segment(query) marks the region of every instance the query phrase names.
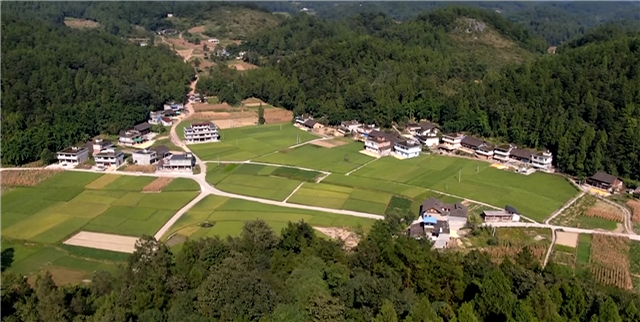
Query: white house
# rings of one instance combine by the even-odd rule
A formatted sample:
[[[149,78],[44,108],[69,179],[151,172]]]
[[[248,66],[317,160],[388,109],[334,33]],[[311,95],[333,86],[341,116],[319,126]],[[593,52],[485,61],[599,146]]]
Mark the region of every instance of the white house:
[[[94,157],[96,165],[102,167],[109,167],[113,166],[117,167],[124,163],[124,154],[122,151],[118,150],[113,147],[109,147],[101,151],[97,154]]]
[[[454,133],[450,134],[444,134],[442,137],[442,143],[440,147],[446,150],[455,150],[461,147],[461,142],[464,137],[465,136],[460,133]]]
[[[545,170],[547,171],[551,169],[552,163],[552,153],[548,150],[544,152],[538,152],[532,155],[531,162],[533,166],[534,167],[538,169]]]
[[[88,160],[89,156],[89,149],[85,147],[70,147],[58,152],[57,153],[57,158],[60,164],[66,164],[77,165],[83,163]]]
[[[205,122],[203,123],[192,123],[191,125],[184,128],[184,135],[186,143],[216,142],[220,141],[220,137],[217,125],[211,122]]]
[[[433,124],[429,122],[422,122],[416,127],[411,128],[410,131],[419,142],[426,146],[437,146],[440,140],[438,136],[438,131],[437,127]]]
[[[380,156],[384,156],[389,155],[392,150],[393,146],[392,142],[387,139],[386,135],[382,132],[374,130],[368,134],[365,140],[365,149],[370,152],[371,152]]]
[[[162,160],[158,161],[158,170],[165,171],[191,171],[195,165],[195,159],[192,153],[187,152],[183,154],[173,154]]]
[[[405,141],[399,141],[394,144],[394,153],[399,156],[403,158],[411,158],[419,156],[421,151],[422,151],[422,147],[419,142],[411,140],[407,140]]]
[[[503,144],[505,145],[496,146],[494,149],[493,158],[496,160],[504,162],[509,161],[511,152],[515,147],[513,145],[509,144]]]

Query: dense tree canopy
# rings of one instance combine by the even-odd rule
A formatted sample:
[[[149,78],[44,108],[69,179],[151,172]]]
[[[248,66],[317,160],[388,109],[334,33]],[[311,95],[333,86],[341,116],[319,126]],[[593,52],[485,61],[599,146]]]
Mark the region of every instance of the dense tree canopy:
[[[636,180],[640,179],[640,78],[640,38],[632,32],[607,32],[607,28],[599,29],[572,44],[562,47],[559,54],[539,56],[521,63],[499,56],[506,53],[519,53],[511,47],[495,52],[493,47],[474,43],[475,50],[460,50],[466,41],[459,36],[469,18],[484,19],[492,15],[471,10],[450,8],[431,12],[405,23],[397,24],[384,15],[361,15],[348,21],[330,22],[306,16],[296,16],[279,28],[260,34],[243,44],[242,48],[260,55],[263,68],[244,74],[217,70],[211,79],[204,78],[198,85],[204,92],[221,93],[230,88],[237,89],[243,97],[258,97],[274,105],[325,117],[332,124],[354,118],[388,127],[394,122],[405,122],[411,119],[426,119],[439,123],[445,132],[462,131],[502,142],[509,142],[526,147],[551,150],[560,169],[570,174],[588,176],[599,170]],[[535,37],[496,16],[487,20],[487,29],[534,52],[543,48]]]
[[[327,321],[418,321],[441,322],[461,321],[522,322],[638,321],[639,295],[598,286],[587,276],[575,276],[565,268],[551,263],[543,270],[527,253],[527,248],[515,259],[495,264],[488,255],[477,251],[466,253],[432,251],[430,241],[407,238],[403,233],[394,234],[394,226],[392,220],[375,222],[370,234],[352,251],[343,251],[340,243],[317,237],[312,227],[305,223],[290,223],[278,237],[263,221],[247,222],[240,236],[226,239],[208,238],[187,242],[177,254],[172,254],[166,246],[148,237],[141,239],[125,267],[115,276],[97,271],[90,285],[57,287],[48,275],[41,276],[31,288],[22,277],[4,272],[2,278],[2,321],[111,321],[115,322],[254,321],[284,322]]]
[[[166,100],[183,99],[188,91],[189,80],[195,75],[193,69],[184,63],[167,47],[138,47],[114,36],[96,31],[80,31],[35,20],[27,20],[2,13],[2,162],[6,164],[22,164],[39,159],[43,151],[54,151],[81,142],[101,133],[114,134],[147,118],[149,110],[159,108]]]

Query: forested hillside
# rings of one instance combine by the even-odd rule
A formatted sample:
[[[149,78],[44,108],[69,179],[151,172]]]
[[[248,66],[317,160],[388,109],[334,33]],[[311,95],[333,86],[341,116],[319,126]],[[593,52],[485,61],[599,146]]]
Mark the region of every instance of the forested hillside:
[[[243,75],[231,72],[219,73],[213,79],[204,79],[198,84],[200,89],[214,94],[222,92],[224,100],[235,92],[234,100],[255,96],[277,106],[326,118],[330,124],[337,124],[342,120],[354,118],[388,127],[394,123],[423,118],[439,123],[446,132],[460,131],[532,148],[551,150],[560,169],[574,175],[589,176],[599,169],[634,180],[640,179],[640,78],[640,48],[637,33],[597,31],[554,55],[541,56],[533,61],[514,59],[515,48],[528,48],[531,55],[543,48],[537,38],[496,16],[471,10],[450,8],[424,14],[414,20],[398,25],[385,15],[362,15],[346,21],[329,22],[304,15],[295,17],[278,28],[250,39],[240,47],[262,56],[263,68]],[[481,39],[490,32],[499,35],[501,40],[487,43]],[[459,50],[469,42],[459,37],[472,37],[473,50]],[[487,17],[485,32],[475,30],[486,23],[478,19]],[[496,46],[511,40],[511,46]]]
[[[289,224],[278,237],[263,221],[247,222],[240,236],[222,241],[216,237],[187,242],[178,254],[172,254],[165,245],[152,239],[144,239],[121,272],[115,276],[105,272],[97,272],[88,286],[56,287],[48,275],[40,277],[32,288],[22,277],[5,272],[2,276],[2,321],[70,321],[157,322],[262,321],[266,322],[353,321],[395,322],[399,321],[460,322],[486,321],[491,322],[634,322],[640,320],[638,294],[600,287],[587,276],[574,276],[572,271],[552,263],[542,270],[526,247],[514,261],[506,260],[500,265],[494,263],[488,254],[473,250],[465,255],[455,252],[434,252],[429,241],[408,238],[404,234],[397,220],[377,221],[366,238],[351,252],[342,251],[339,243],[317,237],[312,227],[305,223]]]
[[[364,2],[350,1],[346,2],[326,1],[313,1],[309,2],[261,2],[257,4],[273,11],[297,12],[306,7],[319,18],[336,19],[349,18],[361,13],[367,13],[371,14],[384,13],[400,21],[406,21],[414,18],[424,11],[428,11],[450,6],[462,6],[476,8],[481,8],[490,12],[498,12],[504,17],[524,27],[534,34],[542,37],[552,45],[557,45],[584,35],[590,29],[602,24],[623,22],[632,24],[638,27],[640,23],[640,3],[631,1],[624,2],[556,1],[552,2],[548,1],[526,2],[506,1],[497,2],[493,1],[438,1],[388,1]]]
[[[193,69],[184,63],[167,47],[140,47],[129,44],[119,38],[95,31],[79,31],[33,19],[23,19],[3,13],[2,20],[2,59],[1,63],[2,79],[2,164],[22,164],[39,159],[43,151],[55,151],[83,141],[101,133],[113,134],[148,118],[148,110],[159,108],[166,100],[183,99],[188,90],[189,81],[194,75]]]

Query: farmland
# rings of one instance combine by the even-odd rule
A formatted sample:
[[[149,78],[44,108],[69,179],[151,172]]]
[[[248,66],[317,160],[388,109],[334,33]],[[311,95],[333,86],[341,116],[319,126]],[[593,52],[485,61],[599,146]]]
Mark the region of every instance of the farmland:
[[[295,144],[299,141],[301,143],[317,138],[315,135],[298,129],[290,124],[276,124],[269,125],[245,127],[220,130],[221,142],[197,144],[190,145],[189,148],[203,160],[242,161],[251,159],[286,148]],[[183,122],[177,126],[176,130],[181,139],[184,139],[183,134],[183,128],[189,124],[189,122]]]
[[[541,262],[546,254],[548,248],[551,241],[551,232],[549,229],[535,228],[499,228],[494,230],[487,228],[480,228],[472,235],[466,236],[460,240],[460,246],[464,248],[477,248],[484,252],[488,253],[495,262],[500,262],[507,257],[513,259],[519,255],[525,248],[529,250],[534,258]]]
[[[86,278],[86,274],[68,271],[76,266],[84,267],[88,270],[99,268],[102,264],[109,265],[97,259],[86,260],[80,254],[69,254],[69,249],[60,250],[61,243],[74,233],[81,230],[119,234],[139,237],[144,234],[152,235],[177,211],[197,195],[200,187],[189,179],[176,179],[164,188],[171,190],[148,194],[141,192],[144,187],[156,179],[152,177],[123,176],[66,171],[55,175],[32,187],[19,187],[3,195],[1,223],[2,229],[3,247],[13,247],[15,251],[13,269],[20,272],[30,273],[46,265],[53,265],[62,274]]]
[[[242,200],[210,195],[198,203],[176,222],[163,238],[176,234],[179,240],[199,238],[210,236],[237,236],[241,232],[244,222],[257,219],[261,219],[267,222],[277,233],[290,222],[297,222],[302,220],[314,226],[335,227],[345,227],[354,228],[360,225],[366,230],[373,224],[374,220],[363,218],[346,216],[316,211],[282,207]]]
[[[589,263],[591,273],[598,282],[608,285],[614,286],[625,289],[632,289],[633,287],[630,272],[629,254],[630,250],[630,241],[624,238],[602,235],[594,235],[591,247],[591,251]]]
[[[255,161],[289,165],[321,170],[336,173],[346,173],[362,165],[375,159],[358,152],[363,149],[362,143],[354,142],[344,145],[328,148],[311,144],[305,145],[294,149],[290,149],[258,158]]]
[[[223,164],[209,169],[207,175],[207,181],[213,184],[219,189],[223,191],[273,200],[281,201],[285,199],[301,184],[306,181],[314,181],[321,173],[288,168],[261,165],[247,164],[236,165],[236,164]]]
[[[600,200],[590,195],[585,195],[561,213],[551,221],[552,224],[589,229],[596,229],[615,230],[619,222],[623,221],[623,215],[619,209]]]

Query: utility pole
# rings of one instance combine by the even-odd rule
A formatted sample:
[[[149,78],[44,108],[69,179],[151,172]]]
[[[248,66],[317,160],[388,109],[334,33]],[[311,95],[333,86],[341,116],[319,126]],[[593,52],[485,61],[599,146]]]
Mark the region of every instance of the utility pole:
[[[460,168],[459,173],[458,180],[460,184],[461,178],[461,170]]]
[[[220,164],[220,160],[219,156],[217,156],[218,162],[218,167]]]

